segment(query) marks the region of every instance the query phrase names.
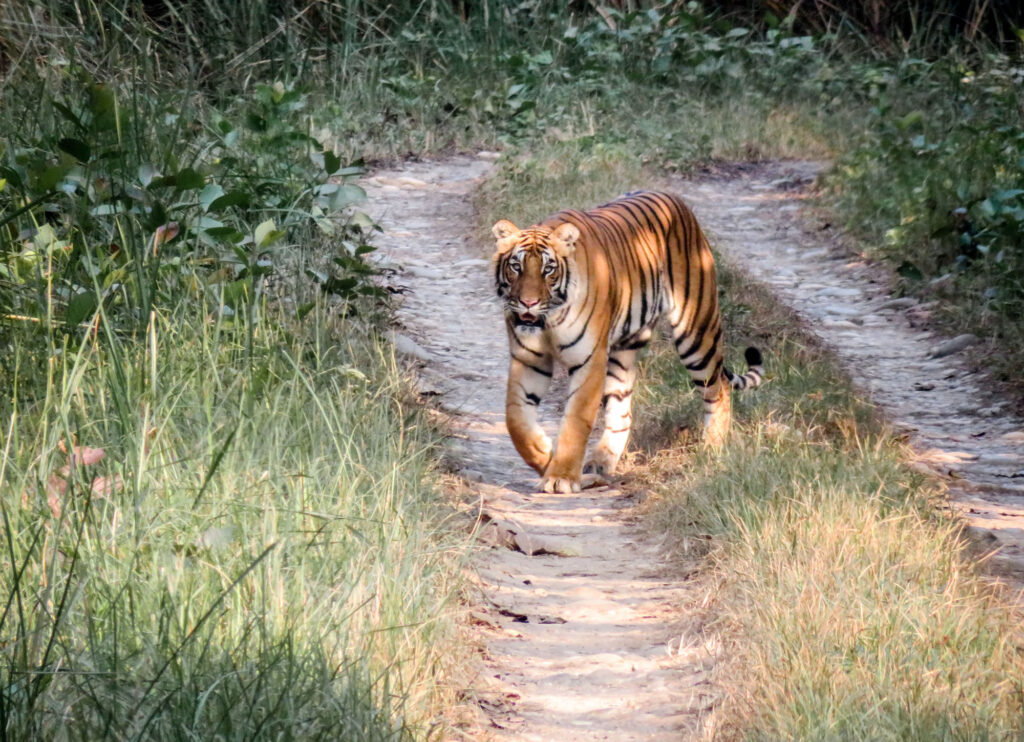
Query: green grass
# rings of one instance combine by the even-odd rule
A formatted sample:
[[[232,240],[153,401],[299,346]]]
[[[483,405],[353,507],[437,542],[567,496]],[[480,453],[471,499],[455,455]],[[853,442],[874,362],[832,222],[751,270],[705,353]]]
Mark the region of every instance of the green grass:
[[[47,358],[18,357],[21,371],[37,373],[39,394],[5,399],[1,497],[3,511],[2,642],[0,717],[8,738],[229,739],[397,739],[422,737],[440,699],[437,683],[450,665],[455,571],[463,547],[447,533],[429,469],[437,439],[411,401],[390,351],[370,332],[334,318],[323,304],[300,323],[281,311],[268,310],[253,336],[217,317],[217,308],[186,302],[175,311],[154,317],[142,343],[102,337],[75,347],[52,348]],[[102,462],[67,470],[69,441],[105,451]]]
[[[658,349],[646,360],[636,396],[634,453],[627,458],[627,486],[648,492],[644,522],[670,545],[684,571],[707,588],[705,630],[717,633],[727,647],[714,679],[727,695],[719,714],[724,738],[832,740],[1019,739],[1024,718],[1020,682],[1024,674],[1019,631],[1010,602],[984,579],[960,533],[960,523],[936,508],[943,495],[935,484],[908,466],[904,451],[865,402],[860,401],[832,358],[770,294],[721,261],[719,267],[730,359],[737,363],[744,344],[757,344],[766,351],[768,383],[753,392],[735,395],[733,434],[722,452],[705,451],[694,442],[701,406],[671,348]],[[658,177],[645,173],[627,150],[573,151],[574,144],[555,143],[506,162],[478,199],[482,228],[499,215],[530,221],[563,206],[585,207]]]
[[[432,465],[441,436],[427,424],[381,335],[388,315],[365,259],[372,226],[355,208],[365,194],[350,180],[363,170],[332,145],[334,131],[311,113],[326,91],[282,78],[216,79],[201,71],[200,58],[172,53],[183,38],[170,31],[158,39],[111,4],[83,5],[84,37],[58,22],[70,8],[28,2],[2,9],[24,20],[5,41],[4,73],[0,121],[0,451],[0,737],[7,739],[422,739],[434,733],[454,695],[451,670],[463,657],[454,636],[459,567],[468,544],[451,529]],[[230,63],[237,46],[208,48],[219,63]],[[88,465],[72,466],[70,455],[87,456]],[[96,19],[108,19],[101,39]]]

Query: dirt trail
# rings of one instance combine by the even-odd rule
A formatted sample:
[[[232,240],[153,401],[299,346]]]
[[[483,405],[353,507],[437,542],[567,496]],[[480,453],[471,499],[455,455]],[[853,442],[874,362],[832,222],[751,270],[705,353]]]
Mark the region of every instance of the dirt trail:
[[[922,329],[931,307],[908,298],[893,299],[886,290],[885,279],[879,267],[849,256],[833,244],[827,231],[814,232],[798,217],[800,204],[821,166],[813,162],[768,163],[728,177],[675,181],[672,187],[685,197],[722,255],[771,287],[775,294],[808,321],[811,328],[834,349],[856,384],[883,410],[888,420],[907,433],[922,466],[947,478],[951,506],[962,514],[981,541],[996,552],[993,562],[1019,581],[1024,574],[1024,421],[1010,413],[1009,406],[993,398],[984,374],[970,369],[956,343]]]
[[[480,705],[486,712],[485,726],[470,736],[528,740],[679,740],[713,726],[716,695],[706,680],[717,648],[693,630],[683,630],[681,610],[697,598],[690,586],[664,577],[658,545],[644,539],[627,514],[633,503],[619,491],[604,486],[575,495],[533,495],[538,480],[514,452],[504,427],[504,390],[508,352],[501,311],[492,289],[488,244],[474,243],[467,234],[474,222],[469,200],[475,181],[490,168],[486,159],[457,158],[440,163],[410,164],[395,172],[381,172],[366,181],[373,216],[385,230],[377,240],[382,256],[401,267],[398,282],[408,289],[398,315],[404,329],[395,337],[399,350],[422,361],[421,391],[437,395],[440,406],[455,414],[456,455],[488,521],[481,536],[497,547],[481,552],[478,562],[484,604],[474,614],[486,644],[485,667],[475,685]],[[553,435],[560,410],[547,404],[545,425]],[[566,396],[555,383],[550,400]]]
[[[703,737],[715,729],[718,694],[707,678],[719,650],[684,613],[699,598],[694,587],[665,577],[657,545],[645,539],[629,515],[633,503],[615,488],[596,488],[577,495],[534,495],[537,479],[512,449],[503,422],[507,343],[490,273],[489,247],[472,241],[471,191],[490,168],[490,159],[462,157],[434,163],[414,163],[366,179],[372,216],[383,226],[379,255],[399,267],[397,282],[408,288],[397,316],[404,327],[394,337],[399,351],[419,361],[421,390],[453,414],[457,440],[453,454],[483,515],[482,539],[493,545],[478,556],[482,606],[474,614],[485,644],[485,667],[475,685],[485,724],[469,736],[530,740],[661,740]],[[855,380],[896,424],[907,430],[923,464],[949,478],[954,506],[998,548],[1006,568],[1024,574],[1024,421],[1010,417],[985,395],[985,376],[971,372],[956,351],[915,325],[928,307],[888,297],[874,267],[839,255],[824,232],[809,233],[797,217],[801,197],[819,168],[811,162],[756,166],[732,177],[674,181],[723,255],[772,287],[839,354]],[[548,403],[544,424],[553,435],[561,409]],[[550,400],[565,399],[556,381]]]

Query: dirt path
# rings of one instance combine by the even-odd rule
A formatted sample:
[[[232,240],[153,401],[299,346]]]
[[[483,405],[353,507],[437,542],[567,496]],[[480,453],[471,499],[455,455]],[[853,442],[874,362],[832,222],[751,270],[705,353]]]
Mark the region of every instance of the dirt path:
[[[798,217],[800,202],[821,166],[814,163],[773,163],[751,168],[741,174],[702,180],[676,180],[672,186],[687,199],[722,255],[765,284],[809,322],[810,327],[834,349],[853,379],[896,427],[907,432],[922,465],[946,478],[950,491],[950,506],[960,511],[984,545],[997,551],[993,562],[1019,581],[1024,574],[1024,421],[1009,414],[1009,406],[993,399],[984,374],[972,371],[962,356],[963,344],[922,330],[930,306],[908,299],[893,299],[887,292],[878,267],[849,257],[831,243],[828,231],[812,232]]]
[[[702,636],[684,611],[699,598],[695,587],[665,578],[657,545],[646,540],[629,516],[633,502],[614,488],[597,488],[578,495],[534,495],[537,479],[513,451],[503,425],[507,343],[489,269],[489,245],[473,242],[470,194],[491,166],[487,158],[462,158],[410,165],[366,179],[372,215],[384,228],[379,254],[399,267],[397,282],[408,288],[398,316],[404,327],[394,338],[400,352],[419,360],[421,390],[453,414],[457,442],[453,454],[483,517],[482,540],[494,548],[482,549],[478,562],[482,606],[473,614],[485,644],[485,667],[475,685],[485,722],[468,737],[531,740],[664,740],[707,736],[716,727],[717,692],[707,679],[718,652],[713,639]],[[689,201],[721,253],[772,287],[839,354],[856,382],[909,434],[923,464],[949,478],[954,505],[992,544],[1007,569],[1024,574],[1024,425],[986,397],[984,376],[970,371],[955,349],[915,326],[928,308],[907,300],[893,301],[876,281],[877,268],[838,256],[825,233],[809,233],[796,216],[804,190],[818,170],[811,162],[760,166],[730,177],[674,182],[673,188]],[[552,435],[560,409],[548,404],[545,424]],[[556,383],[551,400],[565,398]]]
[[[676,740],[692,736],[714,724],[715,692],[706,679],[717,649],[694,631],[682,629],[682,608],[697,599],[692,587],[663,577],[658,545],[645,540],[627,515],[633,503],[616,489],[598,487],[577,495],[533,495],[537,479],[514,452],[504,428],[504,389],[508,351],[500,309],[493,292],[488,245],[475,243],[466,235],[474,222],[468,198],[476,181],[489,167],[487,160],[458,158],[441,163],[408,164],[399,171],[378,173],[366,182],[373,216],[386,231],[377,241],[382,255],[402,267],[397,281],[409,288],[398,315],[404,329],[396,338],[400,350],[421,360],[422,391],[438,395],[438,404],[452,412],[459,440],[455,454],[488,522],[481,536],[496,546],[479,554],[478,567],[484,604],[474,614],[486,645],[485,668],[475,684],[480,704],[486,712],[485,726],[469,736],[527,740]],[[560,410],[547,406],[545,424],[553,434]],[[549,398],[555,400],[566,396],[556,385]]]

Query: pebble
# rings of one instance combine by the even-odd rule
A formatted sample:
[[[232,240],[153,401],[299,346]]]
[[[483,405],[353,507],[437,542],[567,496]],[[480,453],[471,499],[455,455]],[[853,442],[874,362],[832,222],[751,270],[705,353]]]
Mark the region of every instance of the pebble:
[[[855,288],[833,287],[825,287],[816,292],[816,295],[822,297],[847,298],[858,297],[862,296],[862,290]]]
[[[413,357],[424,362],[431,362],[434,356],[428,352],[412,339],[409,337],[400,333],[392,332],[391,338],[397,352],[404,355]]]
[[[891,309],[903,309],[908,308],[917,304],[917,300],[911,297],[901,297],[885,301],[876,308],[879,311]]]
[[[936,358],[940,358],[952,355],[980,342],[978,337],[970,333],[966,333],[955,337],[937,346],[930,352],[929,357]]]

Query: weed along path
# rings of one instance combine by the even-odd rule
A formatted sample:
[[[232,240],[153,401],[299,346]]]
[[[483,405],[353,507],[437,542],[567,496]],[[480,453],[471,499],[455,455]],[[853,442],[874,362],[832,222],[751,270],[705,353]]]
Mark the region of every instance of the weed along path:
[[[466,737],[531,740],[678,740],[712,725],[717,696],[706,680],[716,651],[697,632],[684,630],[683,608],[698,598],[686,584],[670,581],[662,573],[658,545],[645,540],[628,515],[633,503],[619,491],[604,486],[573,495],[534,494],[537,480],[513,449],[504,428],[504,392],[508,351],[502,316],[492,288],[489,245],[476,243],[467,235],[474,221],[469,198],[476,182],[490,167],[486,158],[456,158],[440,163],[409,163],[399,171],[379,172],[365,181],[373,217],[385,231],[377,240],[381,257],[399,267],[396,282],[407,289],[397,316],[403,326],[395,338],[399,351],[418,360],[421,392],[437,395],[438,405],[451,413],[456,437],[454,457],[466,484],[466,499],[479,515],[482,548],[476,563],[482,603],[472,612],[484,648],[483,665],[473,686],[481,718]],[[551,403],[545,423],[553,433],[559,412]],[[566,396],[556,386],[549,395],[553,401]]]
[[[971,336],[938,338],[920,327],[931,308],[910,298],[893,298],[877,279],[878,269],[837,249],[822,231],[812,232],[798,217],[799,204],[820,169],[815,163],[770,163],[724,177],[674,181],[672,187],[685,196],[721,254],[770,287],[777,296],[806,319],[811,330],[832,347],[855,382],[897,428],[907,433],[921,466],[944,477],[949,484],[950,506],[961,513],[984,547],[995,551],[993,560],[998,570],[1024,579],[1024,421],[1010,414],[1010,406],[993,398],[987,388],[985,375],[970,368],[961,352],[977,340]]]

